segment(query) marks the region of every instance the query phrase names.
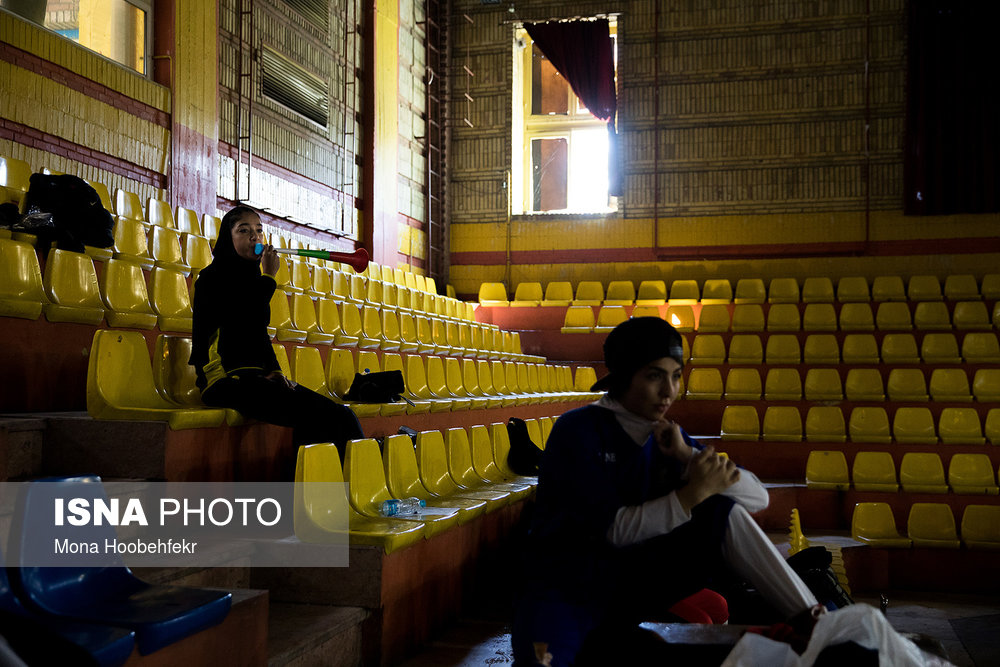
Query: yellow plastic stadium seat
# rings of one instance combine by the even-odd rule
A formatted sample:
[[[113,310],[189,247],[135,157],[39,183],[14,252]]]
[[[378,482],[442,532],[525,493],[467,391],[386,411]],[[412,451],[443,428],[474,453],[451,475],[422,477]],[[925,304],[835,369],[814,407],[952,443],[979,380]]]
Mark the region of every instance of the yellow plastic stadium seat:
[[[948,333],[931,332],[924,335],[921,346],[921,356],[924,362],[930,364],[956,364],[961,362],[957,340],[954,334]]]
[[[843,400],[844,396],[840,375],[836,368],[808,368],[804,383],[804,393],[806,401],[838,401]]]
[[[900,483],[904,492],[929,493],[948,493],[948,488],[945,479],[944,469],[939,455],[935,453],[919,452],[905,452],[900,465],[899,474]]]
[[[514,298],[508,304],[513,307],[524,307],[539,306],[543,298],[543,292],[541,283],[537,282],[522,282],[517,285]]]
[[[797,407],[791,406],[770,406],[766,409],[763,421],[762,436],[765,441],[798,442],[802,441],[803,429],[801,416]]]
[[[760,425],[757,410],[752,406],[741,406],[727,405],[724,410],[721,425],[721,439],[735,441],[755,441],[759,440]]]
[[[529,438],[532,442],[534,444],[541,449],[544,449],[541,433],[541,427],[538,420],[534,419],[525,419],[525,423]]]
[[[878,369],[867,369],[853,368],[848,370],[844,387],[847,400],[852,401],[884,401],[885,397],[881,374]]]
[[[287,342],[304,342],[307,337],[307,332],[294,327],[291,320],[291,315],[287,295],[280,290],[275,290],[270,301],[270,314],[269,331],[273,329],[276,340]]]
[[[801,300],[805,303],[832,303],[834,300],[834,291],[832,281],[827,277],[810,277],[803,280]]]
[[[926,381],[922,370],[914,368],[894,368],[890,370],[887,382],[887,391],[889,400],[895,402],[925,402],[929,399]]]
[[[911,547],[911,540],[899,534],[891,508],[887,503],[872,502],[856,503],[853,513],[851,532],[853,539],[873,547],[906,548]]]
[[[508,457],[510,450],[510,441],[506,423],[492,423],[489,428],[489,436],[491,441],[494,463],[503,476],[503,481],[510,483],[523,484],[533,487],[537,485],[537,476],[521,476],[509,468]]]
[[[577,284],[576,295],[573,301],[573,305],[579,306],[581,305],[598,306],[603,303],[605,294],[603,284],[596,281],[582,281]]]
[[[699,334],[695,336],[691,352],[691,364],[721,364],[726,362],[726,350],[723,338],[717,334]]]
[[[701,333],[728,332],[730,327],[731,321],[729,306],[722,304],[710,304],[702,306],[698,320],[697,331]]]
[[[114,258],[135,263],[148,270],[154,266],[154,260],[149,251],[146,228],[141,221],[118,217],[115,221],[112,232],[113,236],[113,254]]]
[[[730,400],[760,400],[762,393],[762,383],[759,371],[753,368],[732,368],[727,375],[725,385],[725,399]],[[693,369],[692,374],[698,369]]]
[[[340,348],[330,348],[324,369],[326,391],[340,402],[346,402],[345,397],[353,381],[358,368],[351,350]],[[350,403],[353,411],[360,417],[374,416],[379,414],[380,408],[379,404]],[[301,348],[315,350],[317,348]]]
[[[938,442],[933,416],[929,409],[925,407],[900,407],[896,410],[893,422],[893,439],[897,442],[903,443],[926,444],[932,445]]]
[[[704,284],[701,301],[702,304],[727,304],[732,302],[733,298],[732,286],[727,279],[707,279]]]
[[[910,277],[907,288],[907,296],[910,301],[938,301],[943,299],[940,281],[936,276],[930,275],[918,275]]]
[[[579,333],[591,333],[596,323],[594,313],[591,306],[569,306],[566,310],[563,326],[561,328],[561,332],[566,334]]]
[[[485,282],[480,285],[478,297],[479,303],[483,306],[488,307],[505,306],[509,305],[506,288],[503,283],[493,282]]]
[[[961,402],[972,402],[970,391],[968,377],[964,369],[958,368],[937,368],[932,371],[929,383],[931,398],[936,401]]]
[[[765,362],[770,365],[783,364],[799,364],[801,361],[801,352],[798,337],[790,334],[773,334],[768,337],[765,353]]]
[[[770,368],[767,373],[764,386],[764,397],[766,401],[779,400],[802,400],[802,384],[798,369],[792,368]]]
[[[343,544],[346,539],[351,544],[381,547],[388,554],[423,540],[424,526],[420,522],[386,518],[372,518],[361,515],[351,506],[347,495],[339,453],[335,445],[326,443],[299,447],[294,481],[304,483],[298,484],[293,513],[295,536],[303,542]]]
[[[407,396],[416,403],[418,407],[408,408],[410,413],[431,412],[447,412],[451,410],[451,399],[438,399],[431,393],[426,369],[427,365],[423,357],[413,354],[407,354],[403,360],[403,369]],[[439,363],[434,366],[435,373],[440,372],[440,377],[435,377],[435,382],[440,383],[440,387],[444,388],[443,366]]]
[[[680,280],[675,280],[671,283],[669,295],[669,303],[672,305],[692,305],[700,301],[700,290],[696,280],[682,279]]]
[[[282,343],[272,342],[272,349],[274,350],[276,358],[278,362],[281,373],[286,377],[292,377],[291,365],[285,348]]]
[[[723,392],[723,382],[721,374],[717,368],[693,368],[688,375],[685,398],[697,400],[721,400]]]
[[[185,264],[195,271],[199,271],[207,266],[211,263],[213,258],[210,244],[207,238],[191,234],[184,234],[181,241],[184,249],[183,258]]]
[[[351,504],[358,512],[367,517],[380,518],[379,507],[382,503],[392,497],[388,490],[378,443],[373,438],[350,441],[347,446],[344,464],[345,479],[348,483],[348,491]],[[402,515],[397,518],[403,521],[421,522],[424,527],[424,538],[430,538],[457,524],[459,519],[458,511],[438,514],[440,508],[432,514]]]
[[[800,290],[798,282],[795,278],[775,278],[770,281],[768,291],[768,302],[772,304],[797,304],[800,300]]]
[[[459,360],[453,357],[428,357],[427,362],[428,385],[433,396],[438,399],[450,399],[452,410],[466,410],[473,407],[473,400],[469,397],[463,382],[462,368]],[[439,378],[443,378],[444,384],[442,387]],[[439,372],[438,366],[442,367]]]
[[[106,306],[102,300],[96,272],[92,258],[85,254],[51,248],[48,253],[43,279],[43,287],[50,303],[43,304],[43,311],[49,322],[72,322],[95,325],[99,324],[104,318]]]
[[[981,453],[957,453],[952,456],[948,469],[948,483],[954,492],[959,494],[998,495],[998,487],[989,455]]]
[[[735,304],[763,304],[766,300],[766,291],[764,281],[758,278],[742,278],[737,281],[734,298]]]
[[[152,225],[170,228],[174,228],[175,226],[172,212],[168,203],[154,198],[150,198],[147,203],[147,211],[146,220]]]
[[[680,332],[692,332],[695,328],[695,320],[692,305],[671,305],[667,307],[664,319]]]
[[[788,332],[799,331],[801,328],[801,317],[798,304],[786,303],[771,304],[767,316],[767,331],[772,332]]]
[[[840,363],[840,347],[835,336],[831,334],[810,334],[806,338],[803,348],[803,358],[805,363],[809,365],[834,364]]]
[[[313,297],[321,296],[321,294],[313,290],[313,280],[311,270],[313,268],[307,261],[301,260],[290,262],[290,286],[297,293],[303,293]]]
[[[897,492],[899,488],[897,480],[895,464],[890,453],[882,451],[860,451],[855,456],[852,469],[852,482],[857,491]]]
[[[980,301],[957,302],[954,307],[953,319],[955,328],[962,330],[989,330],[992,326],[989,312],[987,309],[986,304]]]
[[[151,308],[146,286],[141,269],[137,265],[112,259],[108,261],[101,277],[101,294],[107,309],[105,314],[108,324],[113,327],[152,329],[157,325],[157,317]]]
[[[594,368],[589,366],[577,366],[574,372],[574,390],[578,392],[591,392],[591,387],[597,380],[596,372]]]
[[[878,276],[872,282],[872,301],[905,301],[907,300],[904,288],[903,279],[899,276]]]
[[[489,401],[479,383],[479,373],[474,360],[468,358],[459,360],[462,376],[462,381],[464,389],[471,402],[469,406],[473,409],[484,409],[489,407]]]
[[[197,215],[193,210],[183,207],[178,206],[175,210],[174,216],[175,224],[174,226],[179,233],[199,236],[203,236],[202,227]]]
[[[972,390],[975,397],[976,401],[983,403],[992,402],[1000,402],[1000,369],[978,369],[973,379]]]
[[[638,305],[633,307],[630,316],[631,318],[646,317],[651,317],[660,318],[660,307],[651,305],[641,306]]]
[[[290,316],[292,328],[306,332],[306,342],[313,345],[331,345],[336,337],[336,331],[339,326],[339,316],[335,307],[331,305],[324,308],[323,316],[328,320],[323,324],[334,328],[329,331],[321,328],[317,312],[317,303],[308,294],[292,294],[291,299],[291,305]],[[336,322],[330,322],[329,317],[336,317]]]
[[[925,547],[959,549],[960,543],[956,530],[956,524],[951,507],[944,503],[914,503],[910,509],[908,520],[908,534],[915,547]]]
[[[274,276],[278,289],[287,293],[292,293],[302,291],[291,283],[292,277],[289,262],[279,255],[278,262],[278,267]]]
[[[805,308],[802,318],[802,328],[806,331],[836,331],[838,326],[836,313],[832,303],[808,303]]]
[[[95,332],[88,362],[87,387],[87,411],[94,419],[167,421],[172,429],[198,428],[220,426],[225,417],[225,411],[218,409],[178,408],[168,402],[156,391],[148,347],[141,332],[104,329]]]
[[[380,326],[379,349],[386,351],[399,351],[401,347],[400,326],[397,311],[396,311],[385,306],[379,313],[380,321]]]
[[[417,497],[425,501],[427,507],[456,509],[458,513],[458,523],[462,525],[484,514],[486,510],[486,501],[453,496],[446,498],[436,497],[429,492],[421,480],[414,444],[408,435],[404,434],[387,435],[382,444],[382,456],[387,486],[393,496],[399,498]]]
[[[358,340],[344,334],[341,325],[339,304],[331,299],[321,298],[315,303],[316,317],[316,333],[333,336],[333,340],[337,343],[338,335],[340,340],[338,344],[344,346],[355,346]],[[321,341],[325,339],[316,335],[313,340]]]
[[[448,457],[443,434],[436,430],[418,432],[415,445],[415,454],[421,482],[431,496],[441,501],[446,501],[451,498],[462,499],[470,499],[484,504],[486,514],[506,506],[511,499],[511,494],[505,491],[482,488],[474,490],[461,487],[450,474]]]
[[[871,295],[867,279],[861,276],[852,276],[840,278],[837,285],[837,300],[843,303],[856,302],[867,302],[871,301]]]
[[[763,361],[763,348],[760,336],[756,334],[736,334],[731,337],[728,360],[730,364],[761,364]]]
[[[915,337],[909,333],[888,333],[882,338],[881,356],[884,363],[889,365],[904,364],[916,364],[920,362],[920,358]]]
[[[732,321],[732,330],[735,332],[750,332],[763,331],[765,327],[765,320],[763,310],[760,304],[752,303],[754,304],[738,304],[734,306]]]
[[[139,221],[145,221],[143,209],[140,199],[135,193],[128,192],[118,188],[115,194],[115,215],[129,219]]]
[[[493,370],[489,361],[480,359],[475,362],[478,386],[482,394],[487,397],[487,408],[490,409],[502,407],[508,407],[514,404],[515,401],[501,396],[501,391],[495,386],[493,378]]]
[[[403,403],[404,409],[407,414],[424,414],[430,411],[431,405],[429,400],[418,399],[410,389],[411,381],[401,355],[396,353],[384,353],[382,359],[382,371],[398,371],[404,375],[404,395],[411,400]],[[412,380],[422,383],[423,390],[426,394],[426,378],[421,359],[420,370],[417,376]],[[392,409],[387,408],[386,414]]]
[[[982,445],[985,441],[977,410],[970,407],[964,408],[944,408],[941,412],[938,423],[938,431],[942,442],[947,445],[955,444],[970,445]]]
[[[635,301],[635,305],[640,306],[658,306],[666,303],[667,291],[665,282],[660,280],[652,280],[650,281],[641,281],[638,290]]]
[[[221,227],[221,218],[217,216],[206,214],[204,214],[202,220],[202,227],[206,237],[213,241],[218,238],[219,231]]]
[[[604,301],[604,306],[628,306],[633,305],[636,296],[635,291],[635,287],[631,281],[611,281],[608,286],[606,295]]]
[[[494,428],[483,425],[476,425],[469,428],[469,440],[473,468],[477,475],[492,485],[500,484],[504,490],[510,490],[516,498],[523,498],[530,494],[537,483],[537,478],[518,478],[525,481],[515,481],[506,477],[495,458],[498,451],[503,449],[504,442],[501,437],[495,440],[490,436]],[[504,424],[498,424],[503,430],[506,435],[506,428]],[[506,452],[502,452],[502,457],[506,460]],[[509,451],[509,440],[506,447]]]
[[[157,316],[157,327],[162,331],[192,332],[192,306],[185,276],[181,273],[163,268],[157,267],[150,274],[149,281],[149,292],[151,305]]]
[[[806,483],[808,489],[835,490],[847,491],[850,487],[850,483],[846,458],[842,451],[814,450],[809,453],[806,466]]]
[[[509,495],[508,502],[513,502],[530,495],[533,487],[529,485],[499,482],[500,474],[492,458],[492,445],[486,425],[473,426],[471,439],[465,428],[457,427],[448,429],[445,435],[445,444],[448,461],[449,472],[457,484],[464,489],[475,491],[503,492]],[[497,480],[484,478],[479,471],[495,474]]]
[[[888,443],[892,441],[889,424],[888,415],[883,407],[870,407],[853,407],[849,420],[849,434],[852,442],[873,443]]]
[[[334,344],[338,346],[355,346],[359,344],[363,336],[363,327],[361,311],[355,303],[345,302],[340,305],[340,333],[336,334]]]
[[[571,283],[564,281],[555,281],[547,283],[545,290],[544,298],[541,303],[542,306],[569,306],[573,299],[573,291]]]
[[[41,315],[44,305],[49,303],[45,295],[40,267],[34,248],[30,244],[8,239],[0,239],[0,317],[15,317],[35,320]]]
[[[19,192],[27,192],[30,184],[30,177],[32,172],[29,163],[15,158],[0,156],[0,187],[7,188]]]
[[[846,442],[846,430],[844,417],[840,408],[832,406],[813,406],[808,409],[805,424],[806,439],[811,442]]]
[[[194,367],[187,363],[192,350],[191,337],[161,334],[156,338],[152,361],[154,385],[157,392],[171,404],[178,407],[201,408],[205,410],[214,410],[206,407],[202,400],[200,391],[196,385],[196,373]],[[229,410],[217,409],[224,414],[215,416],[221,421]]]
[[[967,505],[964,511],[961,526],[961,538],[966,547],[973,549],[1000,549],[1000,506],[992,505]]]
[[[971,274],[955,274],[946,276],[944,287],[944,294],[945,298],[951,301],[963,301],[980,299],[981,297],[975,276]]]
[[[841,307],[839,318],[839,328],[843,331],[873,331],[875,328],[874,318],[870,304],[864,303],[845,303]]]
[[[905,331],[913,328],[913,324],[909,304],[900,302],[884,302],[878,305],[876,316],[876,325],[879,330],[890,330]]]
[[[849,334],[845,336],[842,349],[842,356],[844,364],[877,364],[879,361],[879,352],[875,337],[871,334]]]
[[[945,303],[940,301],[924,301],[916,304],[913,316],[913,321],[914,325],[918,330],[927,331],[939,331],[950,330],[952,327],[950,315],[947,307]]]
[[[982,364],[995,364],[1000,363],[1000,344],[995,333],[991,332],[974,332],[965,334],[962,341],[961,356],[967,363]]]
[[[326,379],[326,374],[319,349],[311,346],[295,346],[289,359],[291,375],[288,377],[295,382],[321,395],[328,397],[336,396],[331,392]]]
[[[628,315],[623,305],[606,305],[601,307],[598,313],[594,330],[596,332],[610,332],[614,327],[628,319]]]

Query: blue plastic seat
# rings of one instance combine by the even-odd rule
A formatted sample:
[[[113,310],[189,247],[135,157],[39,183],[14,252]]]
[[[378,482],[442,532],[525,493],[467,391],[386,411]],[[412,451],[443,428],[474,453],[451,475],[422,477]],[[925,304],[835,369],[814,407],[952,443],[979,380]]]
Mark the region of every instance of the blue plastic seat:
[[[232,602],[232,593],[205,589],[150,584],[138,578],[116,555],[115,564],[102,567],[41,567],[29,565],[7,569],[12,589],[30,608],[67,619],[113,625],[135,630],[138,653],[146,655],[222,622],[228,613]],[[11,532],[11,553],[18,554],[17,563],[22,561],[20,554],[28,554],[42,540],[51,538],[35,528],[45,523],[42,517],[51,517],[51,504],[44,502],[50,493],[41,489],[39,485],[57,483],[77,486],[70,493],[108,501],[97,475],[46,479],[22,486]],[[116,539],[114,527],[95,528],[94,538],[101,542]],[[97,484],[97,491],[80,491],[79,486]]]

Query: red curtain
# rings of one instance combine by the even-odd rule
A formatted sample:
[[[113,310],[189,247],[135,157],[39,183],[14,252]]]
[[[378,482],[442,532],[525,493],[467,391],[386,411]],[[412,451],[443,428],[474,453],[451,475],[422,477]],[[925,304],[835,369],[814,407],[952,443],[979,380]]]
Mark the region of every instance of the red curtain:
[[[620,195],[622,190],[615,127],[615,119],[617,104],[615,84],[614,49],[608,22],[605,18],[585,21],[525,23],[524,28],[539,49],[565,79],[582,102],[595,117],[608,122],[609,140],[609,194]]]
[[[995,32],[1000,20],[1000,7],[995,0],[909,0],[907,100],[904,177],[904,209],[907,214],[924,215],[1000,212],[1000,90],[997,83],[1000,61]]]

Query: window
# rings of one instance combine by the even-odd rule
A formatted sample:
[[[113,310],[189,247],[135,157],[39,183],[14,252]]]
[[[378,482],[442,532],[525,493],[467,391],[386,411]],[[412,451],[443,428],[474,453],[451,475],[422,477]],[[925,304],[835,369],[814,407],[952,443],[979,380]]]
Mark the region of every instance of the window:
[[[579,100],[567,82],[537,48],[522,28],[515,33],[514,50],[513,124],[512,131],[512,213],[605,213],[616,209],[608,194],[608,154],[609,146],[607,124],[593,116]],[[616,22],[611,19],[612,38],[616,38]]]
[[[49,0],[45,2],[26,2],[22,0],[0,0],[1,7],[63,36],[85,47],[132,69],[141,74],[147,75],[152,32],[150,23],[152,19],[152,0]]]

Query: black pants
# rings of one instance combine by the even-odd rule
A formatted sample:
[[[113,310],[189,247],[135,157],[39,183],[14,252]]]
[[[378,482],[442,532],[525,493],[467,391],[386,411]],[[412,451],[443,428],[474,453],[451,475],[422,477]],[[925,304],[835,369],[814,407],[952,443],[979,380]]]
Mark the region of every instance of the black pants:
[[[336,443],[342,460],[346,443],[350,440],[364,437],[360,424],[355,414],[347,407],[300,385],[290,388],[281,380],[268,379],[259,373],[227,377],[219,380],[203,392],[202,397],[208,406],[234,409],[246,417],[269,423],[294,428],[293,439],[296,445],[324,442]]]

